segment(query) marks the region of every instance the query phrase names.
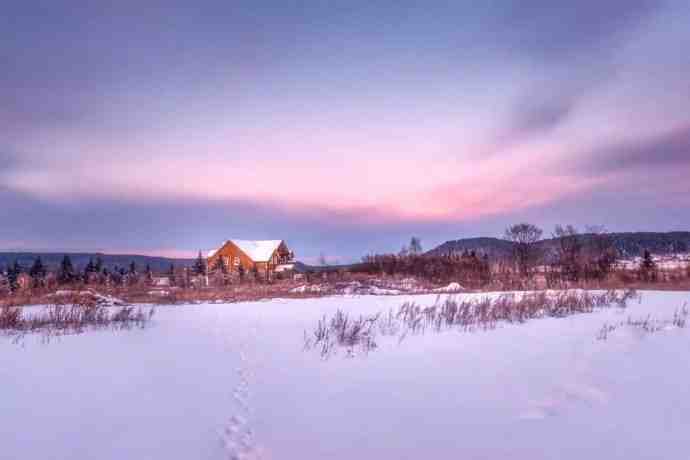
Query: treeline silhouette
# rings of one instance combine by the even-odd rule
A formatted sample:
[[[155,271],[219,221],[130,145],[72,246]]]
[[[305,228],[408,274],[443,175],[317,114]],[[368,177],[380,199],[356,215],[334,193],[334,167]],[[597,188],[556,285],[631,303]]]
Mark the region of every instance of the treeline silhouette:
[[[650,251],[644,250],[642,259],[636,267],[619,265],[623,255],[613,235],[600,228],[590,227],[581,233],[572,225],[554,227],[548,246],[544,244],[542,229],[530,223],[518,223],[507,228],[502,239],[510,250],[500,257],[491,257],[478,251],[449,249],[445,252],[439,252],[438,248],[427,253],[422,252],[420,238],[413,238],[410,246],[405,246],[396,254],[374,254],[364,257],[357,271],[373,274],[396,276],[414,276],[438,283],[459,282],[470,288],[518,289],[529,288],[555,288],[611,281],[622,283],[667,281],[673,279],[690,278],[690,266],[680,268],[674,273],[662,275]]]

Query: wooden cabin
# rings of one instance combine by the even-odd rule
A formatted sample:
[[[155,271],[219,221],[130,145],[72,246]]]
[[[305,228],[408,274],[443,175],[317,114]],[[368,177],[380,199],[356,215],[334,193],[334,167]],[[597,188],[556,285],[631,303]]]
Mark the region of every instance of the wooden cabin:
[[[239,271],[241,266],[247,274],[257,271],[258,275],[267,279],[271,279],[276,271],[280,271],[292,262],[294,256],[283,240],[241,240],[233,239],[225,241],[220,248],[210,251],[207,255],[207,266],[212,270],[221,261],[229,272]]]

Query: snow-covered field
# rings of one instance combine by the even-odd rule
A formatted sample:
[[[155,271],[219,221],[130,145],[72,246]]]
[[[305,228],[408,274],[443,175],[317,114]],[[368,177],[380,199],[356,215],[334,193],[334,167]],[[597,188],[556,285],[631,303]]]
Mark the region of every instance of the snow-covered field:
[[[304,332],[312,332],[319,319],[340,309],[353,314],[389,311],[409,300],[428,306],[437,296],[343,297],[267,301],[258,303],[158,308],[151,327],[124,331],[96,331],[44,341],[40,335],[28,336],[18,343],[0,335],[0,459],[215,459],[238,458],[291,459],[607,459],[684,459],[690,457],[690,328],[667,327],[653,334],[626,325],[609,332],[607,340],[596,340],[603,326],[637,318],[672,319],[675,311],[690,299],[690,293],[645,292],[625,310],[611,309],[559,319],[541,319],[470,333],[451,330],[398,339],[393,337],[379,339],[379,348],[365,356],[346,357],[343,353],[324,360],[315,350],[304,350]]]

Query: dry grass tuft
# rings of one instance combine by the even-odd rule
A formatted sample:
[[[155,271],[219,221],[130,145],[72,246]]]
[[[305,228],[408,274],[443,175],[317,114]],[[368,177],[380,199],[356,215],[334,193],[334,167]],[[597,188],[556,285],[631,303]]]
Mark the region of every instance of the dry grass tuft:
[[[404,303],[396,313],[380,314],[352,317],[339,309],[332,318],[322,317],[311,334],[304,333],[305,349],[317,349],[324,359],[331,356],[341,349],[345,349],[348,356],[353,356],[360,352],[366,353],[379,347],[376,340],[379,335],[398,336],[400,341],[411,334],[419,334],[428,331],[438,332],[449,329],[458,329],[465,332],[493,329],[501,322],[510,323],[523,323],[531,319],[550,317],[560,318],[576,314],[589,313],[598,308],[618,307],[625,308],[628,301],[637,297],[636,291],[608,291],[601,294],[584,291],[542,292],[504,295],[459,301],[452,297],[426,308],[410,302]]]
[[[71,303],[58,303],[33,311],[28,308],[8,305],[0,307],[0,333],[16,337],[21,337],[28,333],[41,333],[47,336],[78,334],[90,329],[100,329],[107,328],[120,329],[145,328],[155,313],[154,307],[146,311],[132,306],[114,307],[103,306],[95,302],[77,298]]]
[[[672,319],[657,319],[648,314],[646,317],[634,319],[630,317],[623,321],[611,324],[605,323],[597,334],[596,338],[603,341],[608,340],[610,334],[620,328],[625,327],[637,329],[645,333],[650,334],[669,329],[685,329],[687,322],[687,318],[690,313],[686,304],[675,311]]]

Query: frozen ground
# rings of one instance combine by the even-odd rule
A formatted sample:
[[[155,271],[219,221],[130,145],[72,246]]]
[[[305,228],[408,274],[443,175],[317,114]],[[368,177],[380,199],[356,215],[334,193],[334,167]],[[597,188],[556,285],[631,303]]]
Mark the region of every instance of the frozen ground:
[[[317,352],[304,350],[304,330],[311,331],[323,314],[332,315],[337,309],[366,314],[398,307],[405,299],[431,305],[437,296],[324,298],[227,305],[207,305],[159,308],[151,327],[144,330],[98,331],[41,342],[40,336],[28,337],[18,344],[0,335],[0,458],[15,459],[332,459],[607,459],[685,459],[690,455],[690,328],[668,328],[652,334],[630,327],[619,327],[604,341],[595,339],[604,323],[617,323],[629,317],[667,319],[690,297],[689,293],[646,293],[623,312],[614,309],[560,319],[540,319],[521,325],[504,325],[495,330],[471,333],[454,331],[381,341],[379,349],[365,356],[321,358]]]

